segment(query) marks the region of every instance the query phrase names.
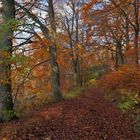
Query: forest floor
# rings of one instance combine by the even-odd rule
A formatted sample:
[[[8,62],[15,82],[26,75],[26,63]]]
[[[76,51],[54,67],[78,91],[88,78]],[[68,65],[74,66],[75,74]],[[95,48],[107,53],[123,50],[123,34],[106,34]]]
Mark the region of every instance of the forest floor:
[[[34,115],[27,119],[18,120],[3,124],[1,127],[1,140],[138,140],[135,133],[133,129],[134,122],[132,120],[128,115],[121,112],[117,108],[104,98],[103,93],[98,88],[93,88],[88,90],[83,94],[73,99],[66,100],[59,103],[54,104],[48,107],[44,107],[44,108],[34,113]]]

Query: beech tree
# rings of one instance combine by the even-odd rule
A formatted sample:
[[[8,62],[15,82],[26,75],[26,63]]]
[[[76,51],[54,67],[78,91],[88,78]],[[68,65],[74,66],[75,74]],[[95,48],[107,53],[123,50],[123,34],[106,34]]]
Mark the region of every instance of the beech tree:
[[[13,34],[12,23],[14,22],[15,16],[15,9],[14,0],[1,0],[1,30],[2,30],[0,34],[0,121],[4,121],[12,118],[9,116],[12,115],[14,113],[13,110],[12,89],[11,76],[11,65],[9,60],[12,55],[12,42]]]
[[[60,88],[60,75],[59,68],[57,60],[57,50],[56,35],[57,35],[56,28],[55,16],[53,4],[53,0],[49,0],[49,18],[51,30],[51,36],[52,46],[50,48],[51,65],[52,69],[52,84],[54,96],[55,101],[59,101],[62,100],[62,96]]]
[[[50,62],[52,74],[51,72],[52,87],[54,100],[54,101],[58,101],[62,100],[62,97],[60,83],[60,78],[59,67],[57,61],[57,51],[56,36],[57,32],[56,31],[55,14],[54,12],[53,1],[49,0],[48,2],[48,6],[49,22],[51,31],[50,32],[48,28],[40,19],[40,17],[38,17],[31,11],[26,6],[22,5],[17,2],[15,2],[16,6],[20,8],[24,11],[25,15],[27,14],[28,17],[32,19],[35,23],[39,25],[39,29],[40,29],[42,33],[44,38],[50,42],[50,45],[46,44],[47,45],[42,47],[49,48],[50,56],[51,61]],[[36,35],[38,36],[38,34],[34,31],[35,37]],[[47,9],[44,9],[44,11],[47,11]],[[37,37],[40,39],[43,37],[41,37]]]
[[[111,59],[115,62],[115,66],[117,69],[119,65],[127,64],[131,61],[137,65],[138,64],[139,56],[138,51],[139,53],[138,45],[139,39],[139,19],[138,21],[139,13],[139,5],[138,1],[130,0],[124,2],[124,1],[119,0],[113,1],[115,0],[105,1],[96,1],[92,0],[86,4],[83,9],[84,13],[83,15],[85,18],[85,23],[87,26],[87,31],[90,36],[92,36],[92,41],[99,45],[97,46],[102,46],[103,48],[107,48],[110,52]],[[126,58],[126,52],[134,50],[135,52],[133,56],[135,56],[135,59],[133,59],[127,56]]]
[[[112,4],[116,5],[114,6],[119,9],[127,20],[127,24],[128,22],[133,29],[134,35],[133,41],[135,52],[135,64],[138,65],[139,63],[139,47],[138,49],[139,45],[139,34],[140,30],[139,23],[140,25],[139,18],[139,10],[140,12],[139,0],[129,0],[124,3],[123,4],[127,5],[129,8],[129,12],[123,8],[122,3],[123,2],[119,0],[119,1],[109,0],[113,3]]]

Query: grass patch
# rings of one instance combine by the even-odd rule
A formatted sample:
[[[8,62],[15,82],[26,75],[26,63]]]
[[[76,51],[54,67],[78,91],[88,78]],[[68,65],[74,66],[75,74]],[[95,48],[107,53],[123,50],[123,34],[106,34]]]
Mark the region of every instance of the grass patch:
[[[130,110],[135,109],[135,107],[138,103],[137,99],[134,97],[136,96],[128,95],[126,97],[122,97],[121,101],[118,103],[118,107],[122,110],[120,111],[126,112]]]
[[[118,89],[120,90],[110,91],[106,92],[105,97],[106,99],[111,101],[114,105],[118,107],[118,109],[125,113],[128,113],[129,116],[133,118],[134,122],[135,120],[134,130],[138,136],[139,139],[140,137],[140,97],[139,97],[137,92],[133,91],[131,91],[124,89]]]
[[[64,93],[63,97],[64,95],[64,99],[71,99],[77,97],[78,95],[83,93],[86,89],[85,87],[77,87],[73,88],[73,89],[66,93]]]

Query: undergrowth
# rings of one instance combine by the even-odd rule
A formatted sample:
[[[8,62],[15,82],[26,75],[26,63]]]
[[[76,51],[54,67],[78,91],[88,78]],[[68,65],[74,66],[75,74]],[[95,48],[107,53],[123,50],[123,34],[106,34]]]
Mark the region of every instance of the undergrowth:
[[[106,94],[104,95],[123,112],[131,114],[129,115],[134,117],[133,118],[136,123],[136,124],[134,127],[135,131],[140,135],[140,107],[139,109],[140,103],[140,71],[137,67],[121,66],[118,71],[111,72],[103,76],[102,77],[99,81],[98,84],[99,87],[102,87]]]

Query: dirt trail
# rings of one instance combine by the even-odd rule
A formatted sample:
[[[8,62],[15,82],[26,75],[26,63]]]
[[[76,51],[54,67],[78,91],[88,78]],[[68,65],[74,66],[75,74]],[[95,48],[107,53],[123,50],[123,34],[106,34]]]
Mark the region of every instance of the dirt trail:
[[[126,115],[123,114],[114,107],[108,100],[104,99],[103,94],[100,90],[94,88],[89,90],[84,94],[74,99],[69,100],[56,104],[37,112],[32,118],[25,122],[17,121],[17,125],[21,128],[17,131],[17,130],[10,136],[9,140],[137,140],[134,133],[132,128],[133,124],[131,119]],[[11,124],[11,126],[13,125],[15,124]]]

